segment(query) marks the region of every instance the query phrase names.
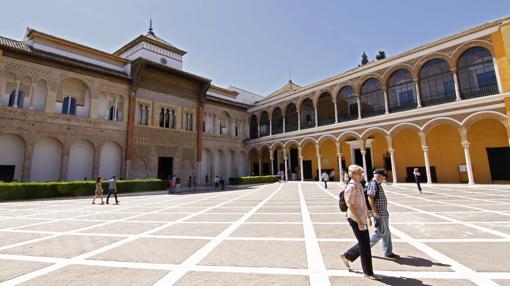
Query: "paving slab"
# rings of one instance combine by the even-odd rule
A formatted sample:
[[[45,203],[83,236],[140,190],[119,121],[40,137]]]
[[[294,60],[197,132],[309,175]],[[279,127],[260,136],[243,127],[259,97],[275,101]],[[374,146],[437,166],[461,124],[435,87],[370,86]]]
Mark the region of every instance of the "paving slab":
[[[46,263],[29,261],[25,261],[7,260],[0,259],[0,283],[17,277],[40,269],[48,266],[52,264]]]
[[[246,286],[266,285],[289,286],[302,286],[309,285],[309,280],[307,276],[279,275],[251,274],[238,273],[196,272],[189,272],[174,285],[179,286],[202,285],[206,285],[237,286],[241,285]]]

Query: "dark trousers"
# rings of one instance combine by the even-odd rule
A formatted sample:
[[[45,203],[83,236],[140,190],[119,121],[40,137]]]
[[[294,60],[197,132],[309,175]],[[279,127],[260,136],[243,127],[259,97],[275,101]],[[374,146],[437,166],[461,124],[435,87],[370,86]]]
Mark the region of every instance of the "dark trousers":
[[[115,199],[116,203],[118,203],[117,194],[114,189],[109,189],[108,194],[106,201],[107,205],[109,203],[109,199],[112,193],[114,194]]]
[[[325,188],[327,188],[327,181],[324,181]]]
[[[373,275],[372,258],[370,244],[370,240],[368,228],[364,231],[360,231],[357,222],[349,218],[348,217],[348,221],[353,231],[358,243],[345,252],[344,254],[347,259],[352,262],[356,260],[361,255],[361,262],[362,268],[364,273],[368,275]]]
[[[420,185],[420,178],[419,176],[415,176],[415,180],[419,191],[422,191],[422,189]]]

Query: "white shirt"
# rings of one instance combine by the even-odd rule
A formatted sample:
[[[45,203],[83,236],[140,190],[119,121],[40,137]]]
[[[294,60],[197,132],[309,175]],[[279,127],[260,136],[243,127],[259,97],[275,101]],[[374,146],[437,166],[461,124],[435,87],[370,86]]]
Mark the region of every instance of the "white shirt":
[[[328,181],[329,180],[329,176],[325,171],[322,175],[323,182],[324,181]]]

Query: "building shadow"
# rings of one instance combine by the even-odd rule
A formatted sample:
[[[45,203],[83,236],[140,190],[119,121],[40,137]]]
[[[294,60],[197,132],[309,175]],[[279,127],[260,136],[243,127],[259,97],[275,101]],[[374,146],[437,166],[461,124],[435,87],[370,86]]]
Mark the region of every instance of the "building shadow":
[[[407,265],[415,267],[428,267],[437,266],[446,267],[450,267],[451,265],[435,262],[431,261],[431,260],[419,257],[411,256],[401,257],[398,259],[390,259],[383,257],[377,256],[373,256],[373,258],[378,259],[390,261],[394,262],[401,265]]]

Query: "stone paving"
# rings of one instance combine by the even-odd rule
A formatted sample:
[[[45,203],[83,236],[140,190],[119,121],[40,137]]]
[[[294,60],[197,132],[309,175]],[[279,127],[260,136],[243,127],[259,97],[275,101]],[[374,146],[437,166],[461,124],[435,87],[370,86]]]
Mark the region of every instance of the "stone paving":
[[[439,185],[425,186],[423,195],[419,195],[412,184],[386,185],[395,252],[403,257],[399,260],[388,260],[383,257],[380,243],[373,248],[374,271],[382,277],[382,281],[371,281],[361,276],[359,260],[353,263],[354,272],[346,271],[338,255],[354,243],[354,237],[343,215],[338,210],[337,196],[342,187],[337,183],[330,183],[327,190],[320,184],[291,182],[282,184],[278,183],[234,191],[196,193],[175,195],[159,194],[136,196],[120,196],[120,205],[90,205],[91,199],[66,199],[0,203],[0,285],[274,285],[510,285],[510,187],[506,185]]]

